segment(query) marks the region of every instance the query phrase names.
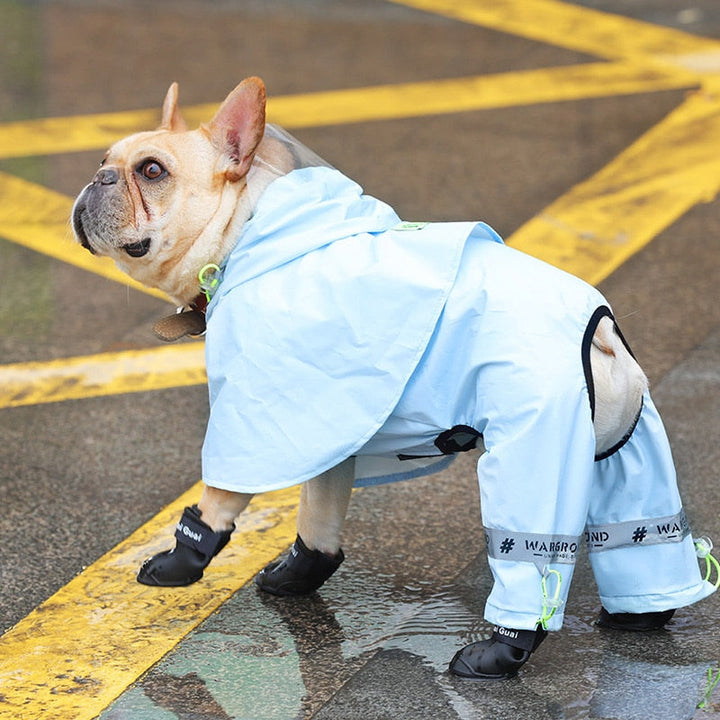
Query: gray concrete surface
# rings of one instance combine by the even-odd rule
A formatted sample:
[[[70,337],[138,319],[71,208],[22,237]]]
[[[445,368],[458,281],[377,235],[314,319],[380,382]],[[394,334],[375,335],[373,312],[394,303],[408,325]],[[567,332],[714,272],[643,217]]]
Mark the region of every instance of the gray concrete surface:
[[[710,667],[718,667],[720,615],[716,598],[679,613],[668,632],[630,638],[600,631],[592,625],[598,605],[587,562],[582,562],[574,580],[565,629],[546,642],[518,679],[496,684],[462,682],[444,672],[455,649],[488,633],[481,609],[490,585],[471,456],[436,478],[365,490],[354,498],[345,535],[346,564],[318,596],[304,601],[261,597],[253,587],[244,588],[104,713],[103,720],[247,719],[394,720],[597,718],[678,720],[720,717],[718,692],[708,710],[696,710]],[[171,80],[180,81],[182,103],[217,102],[245,75],[260,74],[274,95],[582,63],[585,56],[375,0],[254,0],[246,2],[97,2],[68,0],[28,3],[0,0],[0,121],[157,106]],[[197,480],[207,401],[204,387],[0,410],[0,629],[7,629]],[[593,173],[681,102],[683,90],[528,107],[302,130],[297,136],[408,218],[485,219],[506,236],[567,189]],[[720,542],[718,463],[720,440],[720,243],[720,204],[716,200],[692,210],[602,283],[645,370],[669,430],[691,525]],[[0,351],[3,362],[25,362],[154,345],[149,325],[167,310],[164,304],[0,239]],[[585,5],[720,38],[720,11],[713,0],[691,2],[600,0]],[[0,161],[0,168],[74,196],[94,170],[101,154],[79,153],[65,156]]]

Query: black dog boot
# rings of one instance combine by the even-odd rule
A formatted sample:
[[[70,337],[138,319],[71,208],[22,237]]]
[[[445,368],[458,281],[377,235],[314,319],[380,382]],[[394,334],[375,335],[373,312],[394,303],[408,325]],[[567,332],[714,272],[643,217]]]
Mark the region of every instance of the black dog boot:
[[[318,550],[310,550],[298,535],[287,557],[282,560],[267,565],[255,578],[255,584],[263,591],[280,596],[292,596],[309,594],[321,587],[328,578],[333,574],[344,560],[344,555],[341,548],[336,556],[332,557]]]
[[[642,613],[610,613],[602,607],[596,622],[597,627],[608,629],[642,632],[657,630],[662,629],[669,620],[673,617],[675,610],[673,609],[665,611]]]
[[[531,654],[547,636],[547,632],[539,626],[534,631],[510,629],[496,626],[491,639],[469,644],[457,653],[450,663],[449,668],[452,673],[464,678],[499,680],[515,676],[520,668],[529,658]]]
[[[196,505],[186,508],[176,528],[175,537],[177,541],[175,548],[155,555],[144,562],[137,576],[137,581],[145,585],[160,586],[187,586],[199,580],[210,561],[228,542],[235,526],[230,530],[218,532],[213,531],[201,518],[201,512]]]

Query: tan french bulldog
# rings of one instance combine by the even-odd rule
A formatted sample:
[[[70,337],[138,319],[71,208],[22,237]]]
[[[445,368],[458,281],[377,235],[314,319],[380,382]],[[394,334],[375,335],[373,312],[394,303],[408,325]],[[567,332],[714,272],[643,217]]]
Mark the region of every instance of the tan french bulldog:
[[[71,216],[77,240],[92,253],[111,257],[122,270],[145,285],[162,290],[183,307],[203,312],[203,295],[198,285],[199,270],[209,265],[222,267],[268,186],[298,166],[297,154],[276,134],[265,133],[265,88],[259,78],[247,78],[227,97],[211,122],[189,132],[177,108],[177,85],[170,87],[163,105],[162,122],[158,130],[131,135],[110,147],[93,181],[79,194]],[[303,483],[298,519],[298,539],[288,559],[267,567],[258,580],[260,588],[279,595],[311,593],[331,575],[343,559],[340,534],[354,480],[354,457],[348,457],[331,469]],[[595,453],[601,454],[618,445],[630,434],[639,415],[647,380],[620,337],[610,316],[597,322],[589,351],[595,395],[594,419]],[[253,495],[207,485],[198,505],[187,510],[179,526],[177,547],[148,561],[137,579],[149,585],[186,585],[199,579],[208,563],[228,540],[236,519]],[[454,658],[451,669],[459,675],[496,679],[514,674],[545,635],[540,625],[531,631],[500,629],[491,641],[469,645]],[[659,626],[668,618],[653,619]]]

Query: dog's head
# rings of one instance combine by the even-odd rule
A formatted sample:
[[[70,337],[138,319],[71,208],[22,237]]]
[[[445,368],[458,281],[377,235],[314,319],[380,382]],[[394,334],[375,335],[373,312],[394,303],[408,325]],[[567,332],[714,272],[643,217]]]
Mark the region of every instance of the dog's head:
[[[161,124],[158,130],[131,135],[111,147],[91,183],[84,188],[76,200],[72,214],[73,229],[79,242],[92,253],[111,257],[122,270],[141,283],[164,291],[180,304],[188,304],[198,293],[197,272],[208,263],[220,264],[231,249],[243,224],[252,213],[252,201],[247,190],[248,173],[263,137],[265,126],[265,90],[261,79],[250,78],[243,81],[226,99],[212,120],[195,131],[188,131],[177,107],[177,85],[171,86],[164,101]]]

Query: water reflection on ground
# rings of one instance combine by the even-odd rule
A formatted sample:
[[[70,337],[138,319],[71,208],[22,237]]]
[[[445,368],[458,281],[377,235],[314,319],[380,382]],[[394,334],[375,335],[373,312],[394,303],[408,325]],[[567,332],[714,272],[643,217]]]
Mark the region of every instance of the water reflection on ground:
[[[399,720],[434,707],[433,720],[518,719],[690,720],[695,717],[714,718],[713,696],[702,711],[697,709],[707,685],[707,673],[713,663],[685,645],[685,633],[671,630],[640,635],[602,631],[593,626],[590,594],[568,616],[566,629],[551,636],[517,678],[502,682],[472,682],[449,675],[446,663],[462,644],[490,636],[491,629],[482,619],[482,599],[489,588],[489,576],[480,555],[453,584],[441,587],[421,582],[397,588],[390,577],[379,577],[359,569],[345,573],[311,598],[276,598],[246,587],[201,626],[195,633],[102,715],[102,720],[164,718],[160,711],[179,717],[269,720],[387,717]],[[174,685],[182,689],[182,712],[179,716]]]

